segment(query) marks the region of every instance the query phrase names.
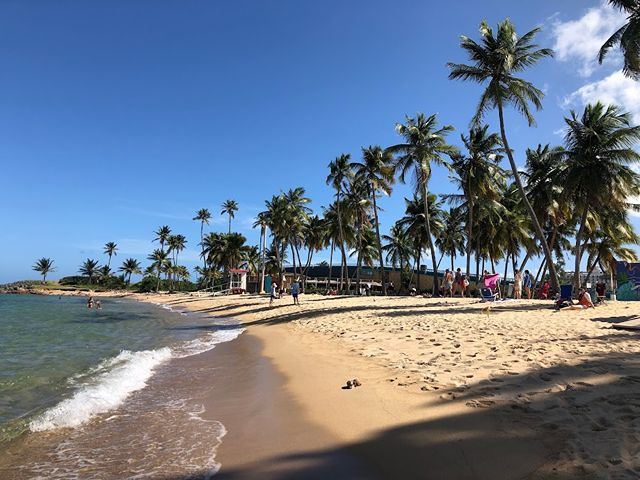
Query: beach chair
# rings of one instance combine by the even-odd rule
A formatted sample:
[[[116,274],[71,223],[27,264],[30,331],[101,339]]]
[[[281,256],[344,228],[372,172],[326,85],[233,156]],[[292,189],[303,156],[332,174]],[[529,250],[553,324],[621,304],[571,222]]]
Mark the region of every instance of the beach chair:
[[[566,301],[570,306],[573,302],[572,301],[573,285],[569,284],[565,285],[560,285],[560,293],[557,300],[556,299],[555,308],[557,309],[561,308],[562,304]]]
[[[480,289],[481,298],[483,302],[486,301],[491,301],[491,302],[495,301],[499,298],[499,294],[496,290],[495,294],[490,288],[485,287]]]

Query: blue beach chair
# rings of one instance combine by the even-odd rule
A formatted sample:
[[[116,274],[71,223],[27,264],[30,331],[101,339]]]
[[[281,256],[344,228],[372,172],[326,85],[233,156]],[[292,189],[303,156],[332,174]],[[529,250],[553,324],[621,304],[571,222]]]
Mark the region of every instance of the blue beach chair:
[[[557,309],[561,308],[562,304],[566,302],[571,305],[573,303],[572,301],[573,285],[569,284],[560,286],[560,293],[558,299],[556,300],[555,307]]]
[[[499,298],[499,294],[496,290],[495,294],[491,289],[487,288],[481,288],[480,291],[481,297],[483,302],[486,301],[494,302],[495,301]]]

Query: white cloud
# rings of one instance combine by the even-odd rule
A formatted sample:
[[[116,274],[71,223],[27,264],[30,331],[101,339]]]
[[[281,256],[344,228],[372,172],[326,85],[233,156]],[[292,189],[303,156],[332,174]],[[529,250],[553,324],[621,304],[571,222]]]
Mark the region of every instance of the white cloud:
[[[590,76],[597,66],[597,55],[603,43],[619,28],[627,21],[625,15],[617,9],[611,7],[608,3],[603,1],[600,6],[590,8],[580,19],[563,22],[557,20],[554,22],[552,34],[555,40],[553,47],[557,59],[561,61],[572,61],[578,63],[578,73],[584,77]],[[609,55],[612,61],[616,55],[615,48]]]
[[[620,106],[625,111],[629,112],[633,115],[635,123],[640,123],[640,83],[625,77],[621,71],[617,71],[601,80],[586,84],[563,99],[563,106],[567,107],[578,103],[582,105],[599,101],[607,105],[612,104]]]

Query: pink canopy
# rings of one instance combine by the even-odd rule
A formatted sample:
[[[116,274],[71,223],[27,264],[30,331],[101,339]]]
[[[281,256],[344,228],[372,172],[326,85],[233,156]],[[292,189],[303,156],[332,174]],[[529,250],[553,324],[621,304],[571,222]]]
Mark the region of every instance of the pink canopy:
[[[489,275],[485,275],[484,278],[484,285],[485,287],[490,289],[493,291],[495,291],[499,282],[499,274],[493,274]]]

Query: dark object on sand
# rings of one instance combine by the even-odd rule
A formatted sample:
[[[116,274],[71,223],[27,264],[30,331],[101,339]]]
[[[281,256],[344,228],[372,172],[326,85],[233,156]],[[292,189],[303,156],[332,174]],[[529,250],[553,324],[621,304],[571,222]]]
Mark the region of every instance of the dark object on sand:
[[[351,380],[347,380],[345,385],[340,388],[344,389],[352,389],[352,388],[361,386],[362,384],[358,379],[355,379]]]

